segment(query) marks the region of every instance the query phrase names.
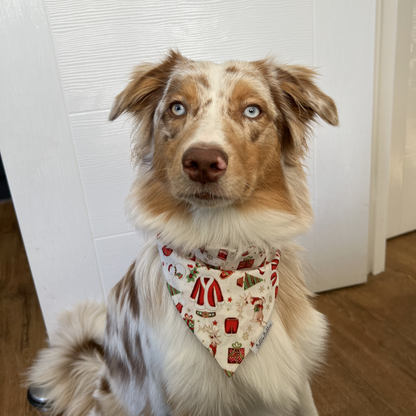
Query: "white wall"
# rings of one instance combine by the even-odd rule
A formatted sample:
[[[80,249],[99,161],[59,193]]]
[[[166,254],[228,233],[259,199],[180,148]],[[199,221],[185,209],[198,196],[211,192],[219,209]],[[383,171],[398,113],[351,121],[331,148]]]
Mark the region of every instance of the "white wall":
[[[326,126],[319,127],[309,163],[311,192],[317,219],[315,230],[302,240],[310,251],[309,258],[313,268],[307,280],[314,291],[364,282],[366,278],[374,38],[375,1],[334,2],[329,0],[265,1],[152,1],[46,0],[47,17],[40,0],[16,0],[13,5],[2,3],[3,18],[16,41],[7,40],[8,54],[14,55],[26,38],[36,39],[1,74],[9,77],[20,67],[15,83],[6,86],[6,95],[24,97],[26,87],[34,97],[37,111],[30,109],[26,129],[21,134],[14,129],[20,124],[21,102],[17,101],[8,110],[8,137],[2,141],[5,164],[43,310],[49,325],[56,310],[86,296],[103,296],[121,277],[139,249],[140,239],[125,219],[123,204],[132,178],[129,156],[129,125],[123,119],[111,124],[106,121],[113,97],[124,87],[132,67],[140,62],[158,60],[169,47],[178,47],[183,54],[194,59],[205,59],[219,62],[229,59],[259,59],[272,52],[285,61],[318,66],[324,77],[320,82],[323,90],[334,98],[339,108],[341,127],[337,129]],[[50,217],[52,194],[56,194],[56,206],[62,205],[61,184],[47,183],[40,194],[33,190],[31,207],[27,203],[27,186],[33,188],[57,172],[63,177],[62,184],[73,188],[73,194],[66,199],[68,213],[56,216],[67,223],[69,235],[61,238],[62,249],[53,254],[54,262],[65,258],[63,271],[57,273],[49,267],[52,255],[40,258],[31,242],[32,236],[44,232],[48,222],[39,220],[40,210]],[[62,168],[45,170],[39,177],[26,169],[23,160],[29,158],[35,163],[46,158],[55,159]],[[93,280],[96,290],[78,291],[79,282],[60,292],[61,282],[73,279],[74,273],[84,285]],[[59,219],[41,244],[47,252],[59,230]],[[42,134],[29,140],[31,126],[44,119]],[[52,293],[43,288],[51,286],[60,306],[52,308],[47,298]],[[88,249],[89,266],[78,262],[84,243]],[[27,78],[25,71],[34,72],[27,85],[19,86],[20,79]],[[60,137],[53,147],[44,137]],[[33,147],[43,151],[25,152],[28,144]],[[34,70],[26,55],[35,57]],[[44,207],[36,198],[49,202]],[[71,257],[67,253],[67,246],[72,247]],[[70,227],[75,220],[79,228]]]

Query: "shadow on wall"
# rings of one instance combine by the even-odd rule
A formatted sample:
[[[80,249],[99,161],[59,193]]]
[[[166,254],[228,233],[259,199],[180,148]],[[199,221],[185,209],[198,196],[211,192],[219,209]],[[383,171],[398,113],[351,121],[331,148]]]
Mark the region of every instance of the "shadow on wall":
[[[3,164],[1,157],[1,153],[0,156],[0,201],[9,199],[12,197],[11,196],[6,176]]]

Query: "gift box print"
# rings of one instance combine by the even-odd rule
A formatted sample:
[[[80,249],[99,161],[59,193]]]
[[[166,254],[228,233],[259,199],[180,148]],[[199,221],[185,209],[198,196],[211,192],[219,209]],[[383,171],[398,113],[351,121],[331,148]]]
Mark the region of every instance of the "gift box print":
[[[232,344],[232,348],[228,348],[228,363],[231,364],[240,364],[244,358],[245,356],[245,348],[242,348],[242,344],[238,342],[236,342]]]
[[[246,257],[241,261],[240,261],[237,269],[249,268],[253,268],[252,267],[254,263],[254,259],[251,257]]]
[[[227,260],[228,255],[228,251],[224,249],[220,249],[217,256],[218,258],[225,261],[226,260]]]

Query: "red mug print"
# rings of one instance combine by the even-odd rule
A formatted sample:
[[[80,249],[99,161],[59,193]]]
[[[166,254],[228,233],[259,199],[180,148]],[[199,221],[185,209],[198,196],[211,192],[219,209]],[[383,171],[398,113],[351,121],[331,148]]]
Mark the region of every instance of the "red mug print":
[[[238,330],[239,322],[238,318],[234,318],[232,317],[230,318],[226,318],[224,323],[225,329],[225,334],[230,336],[236,334]]]

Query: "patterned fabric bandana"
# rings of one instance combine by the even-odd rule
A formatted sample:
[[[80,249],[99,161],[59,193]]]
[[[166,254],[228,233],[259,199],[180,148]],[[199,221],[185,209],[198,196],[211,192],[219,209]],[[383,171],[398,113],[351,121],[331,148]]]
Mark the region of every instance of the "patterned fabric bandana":
[[[252,246],[240,255],[225,249],[216,250],[203,247],[191,252],[174,251],[158,242],[158,246],[167,288],[178,311],[189,328],[208,350],[230,378],[262,334],[273,309],[278,290],[278,267],[281,251],[274,249],[267,251]]]

